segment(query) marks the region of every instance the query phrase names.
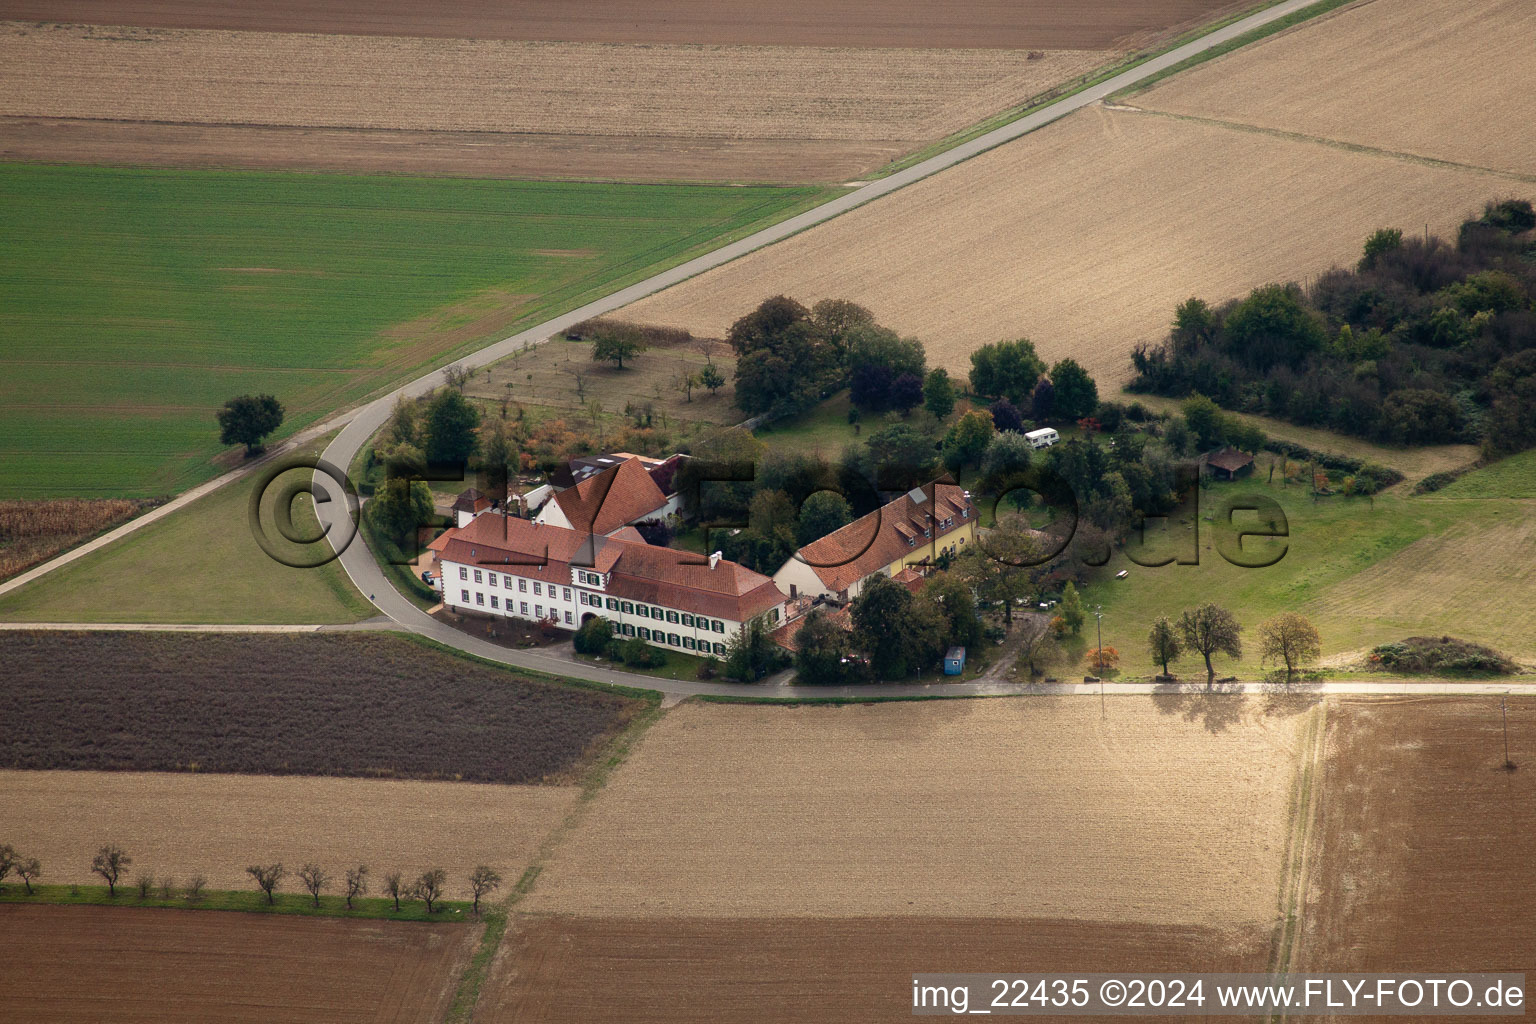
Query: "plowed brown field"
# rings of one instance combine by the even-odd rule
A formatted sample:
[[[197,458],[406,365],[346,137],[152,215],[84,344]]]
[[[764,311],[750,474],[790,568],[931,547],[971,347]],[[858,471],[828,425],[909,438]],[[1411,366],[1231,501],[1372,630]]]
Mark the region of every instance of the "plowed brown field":
[[[1319,824],[1313,827],[1319,842],[1302,917],[1304,928],[1296,967],[1310,971],[1530,971],[1536,963],[1536,878],[1532,878],[1530,837],[1536,830],[1536,699],[1516,697],[1509,701],[1510,755],[1520,768],[1512,773],[1500,769],[1504,756],[1498,696],[1457,698],[1341,699],[1329,707],[1325,774]]]
[[[1526,0],[1376,0],[1346,8],[1323,20],[1277,36],[1182,75],[1133,102],[1165,111],[1215,118],[1528,175],[1536,171],[1536,133],[1515,128],[1536,119],[1536,90],[1514,86],[1536,80],[1536,6]]]
[[[1145,697],[1111,700],[1104,718],[1098,703],[1075,698],[1041,698],[1022,701],[971,701],[797,709],[684,704],[651,730],[547,865],[523,907],[535,912],[628,917],[866,916],[1062,918],[1223,927],[1267,926],[1275,920],[1303,716],[1247,710],[1229,722],[1166,712]]]
[[[0,958],[0,1018],[31,1024],[100,1024],[104,1021],[167,1024],[422,1024],[441,1020],[451,1002],[457,978],[472,949],[480,929],[467,925],[444,925],[265,916],[204,911],[140,910],[131,908],[0,906],[0,929],[12,953]]]
[[[798,0],[770,5],[748,0],[664,0],[644,5],[625,0],[439,0],[426,5],[415,0],[274,0],[258,4],[224,0],[2,0],[0,17],[146,26],[505,39],[616,42],[723,43],[885,47],[1112,48],[1248,4],[1229,0],[962,0],[941,4],[920,0]]]
[[[0,816],[8,841],[41,859],[51,883],[92,883],[91,856],[104,841],[118,843],[134,858],[133,874],[143,870],[183,882],[201,872],[212,889],[246,889],[251,883],[243,868],[254,861],[317,862],[338,877],[347,865],[368,864],[377,877],[395,869],[411,874],[438,865],[448,871],[450,895],[458,899],[475,865],[493,865],[505,878],[516,878],[574,803],[578,788],[342,779],[141,773],[0,771]],[[298,888],[291,877],[285,888]]]
[[[496,961],[475,1018],[494,1024],[521,1022],[653,1022],[657,1024],[729,1024],[733,1022],[891,1022],[911,1015],[911,975],[915,972],[1140,971],[1265,971],[1271,944],[1267,930],[1143,926],[1119,922],[929,918],[783,919],[680,919],[522,918],[517,921]]]
[[[1518,184],[1499,174],[1460,170],[1154,114],[1095,107],[879,200],[634,304],[621,316],[721,337],[731,322],[769,295],[784,293],[807,303],[832,296],[866,304],[884,324],[925,340],[931,362],[964,374],[974,348],[989,342],[1028,335],[1048,362],[1072,355],[1104,384],[1127,380],[1133,345],[1163,337],[1176,303],[1194,294],[1219,301],[1275,279],[1304,278],[1353,259],[1370,231],[1385,225],[1453,232],[1460,220]]]

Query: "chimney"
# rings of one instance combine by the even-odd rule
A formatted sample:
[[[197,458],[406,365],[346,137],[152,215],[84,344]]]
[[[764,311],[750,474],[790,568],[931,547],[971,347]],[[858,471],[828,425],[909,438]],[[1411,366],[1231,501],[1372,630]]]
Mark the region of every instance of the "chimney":
[[[715,551],[709,557],[709,567],[712,571],[721,559],[722,555],[722,551]]]

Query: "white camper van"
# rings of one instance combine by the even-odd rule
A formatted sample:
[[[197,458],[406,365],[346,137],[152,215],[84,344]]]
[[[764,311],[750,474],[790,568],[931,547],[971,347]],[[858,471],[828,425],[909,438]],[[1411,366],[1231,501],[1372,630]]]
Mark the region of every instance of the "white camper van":
[[[1042,449],[1053,445],[1060,440],[1058,431],[1051,428],[1043,428],[1027,432],[1025,436],[1033,449]]]

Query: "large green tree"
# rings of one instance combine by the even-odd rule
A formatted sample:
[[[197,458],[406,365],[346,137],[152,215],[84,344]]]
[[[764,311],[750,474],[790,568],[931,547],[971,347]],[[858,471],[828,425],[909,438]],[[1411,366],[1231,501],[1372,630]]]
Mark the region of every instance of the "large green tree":
[[[844,379],[844,357],[836,341],[827,338],[826,329],[801,304],[783,295],[763,301],[757,309],[736,321],[728,333],[728,340],[739,355],[735,371],[737,407],[750,414],[792,415],[810,408]]]
[[[647,347],[643,332],[635,325],[624,323],[605,323],[593,337],[592,352],[592,360],[615,362],[619,370],[624,369],[624,360],[636,356]]]
[[[1098,394],[1095,382],[1085,369],[1073,359],[1067,358],[1060,361],[1051,369],[1050,378],[1053,386],[1052,415],[1060,420],[1075,421],[1092,415],[1098,405]]]
[[[469,462],[478,450],[477,430],[480,419],[479,411],[457,388],[445,387],[435,394],[428,404],[424,420],[426,443],[424,448],[427,459],[433,463],[463,464]]]
[[[924,408],[938,420],[945,420],[953,411],[956,404],[956,390],[947,370],[941,367],[930,370],[924,382]]]
[[[272,395],[244,395],[229,400],[217,414],[222,444],[245,444],[247,458],[262,451],[264,439],[282,424],[285,408]]]
[[[842,495],[833,491],[823,490],[810,494],[800,508],[796,537],[799,546],[803,547],[848,524],[852,519],[850,506]]]
[[[973,409],[961,416],[949,429],[942,443],[943,456],[946,467],[957,473],[968,467],[979,465],[989,444],[996,435],[991,414],[985,410]]]
[[[1023,405],[1030,400],[1037,382],[1046,368],[1036,351],[1033,342],[1027,338],[984,345],[971,354],[972,369],[969,376],[972,392],[988,398],[1006,398],[1016,406]]]
[[[852,681],[856,674],[852,658],[851,636],[823,610],[818,608],[809,613],[795,636],[796,647],[795,666],[799,682],[815,685],[841,685]]]
[[[917,601],[906,587],[883,575],[876,575],[864,584],[863,589],[852,605],[853,645],[866,658],[875,677],[880,680],[900,679],[923,671],[935,663],[942,654],[948,623],[931,603]]]
[[[1241,634],[1242,627],[1230,611],[1211,602],[1198,608],[1187,610],[1181,614],[1177,624],[1181,638],[1186,648],[1202,655],[1207,671],[1207,690],[1211,689],[1214,683],[1215,675],[1212,659],[1214,654],[1223,653],[1233,658],[1239,658],[1242,654]]]

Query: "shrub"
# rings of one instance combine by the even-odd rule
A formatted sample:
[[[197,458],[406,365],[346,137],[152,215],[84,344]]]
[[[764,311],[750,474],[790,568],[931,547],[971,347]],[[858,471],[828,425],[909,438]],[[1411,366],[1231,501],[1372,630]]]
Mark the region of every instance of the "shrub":
[[[576,633],[572,643],[577,653],[596,655],[608,654],[613,639],[613,627],[610,621],[600,616],[595,616],[582,624]]]
[[[1512,661],[1493,648],[1448,636],[1436,637],[1411,637],[1399,642],[1387,643],[1374,648],[1368,660],[1372,667],[1389,671],[1414,674],[1439,672],[1493,674],[1505,675],[1517,672],[1518,668]]]

